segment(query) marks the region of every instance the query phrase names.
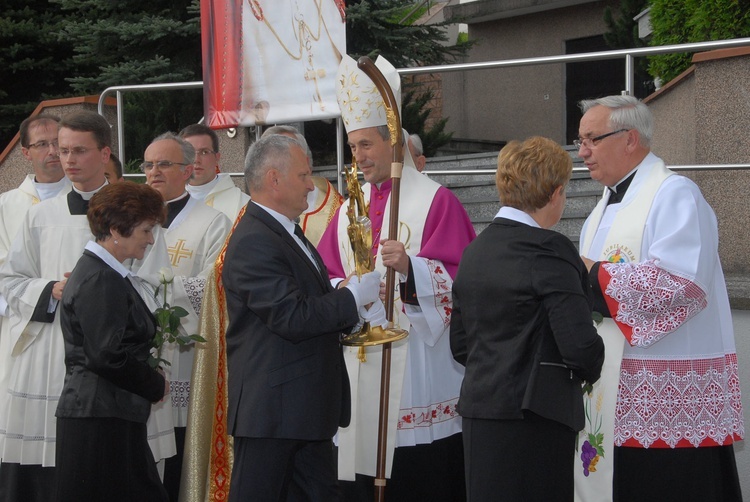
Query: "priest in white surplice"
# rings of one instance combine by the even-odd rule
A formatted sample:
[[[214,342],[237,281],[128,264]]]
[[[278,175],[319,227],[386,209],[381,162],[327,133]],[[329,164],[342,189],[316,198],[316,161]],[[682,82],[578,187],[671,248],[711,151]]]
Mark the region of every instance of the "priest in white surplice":
[[[229,174],[220,172],[219,164],[221,157],[219,150],[219,138],[216,132],[203,124],[192,124],[181,130],[179,135],[191,144],[195,150],[195,158],[192,175],[186,187],[191,197],[202,201],[208,206],[218,210],[225,214],[233,224],[239,212],[250,200],[250,196],[240,190],[235,184]]]
[[[603,197],[585,223],[579,244],[596,297],[595,309],[606,317],[598,329],[606,344],[606,360],[601,379],[586,397],[587,425],[581,434],[575,474],[577,500],[586,500],[742,500],[732,444],[744,436],[736,351],[727,292],[718,253],[717,218],[693,181],[668,171],[662,160],[649,151],[654,122],[647,106],[631,96],[612,96],[580,103],[584,112],[576,145],[593,178],[606,186]]]
[[[207,206],[187,193],[185,184],[192,174],[195,152],[193,147],[187,140],[167,132],[157,138],[146,148],[142,169],[146,175],[147,183],[161,193],[167,205],[167,219],[161,231],[165,240],[175,278],[171,288],[170,304],[182,306],[188,312],[188,316],[182,319],[180,329],[183,335],[198,334],[199,315],[205,282],[231,228],[231,223],[223,213]],[[161,356],[172,363],[164,369],[170,382],[177,449],[177,456],[166,459],[164,481],[171,498],[176,500],[178,495],[190,390],[190,384],[194,355],[194,344],[179,346],[174,344],[167,346]]]
[[[58,117],[43,114],[27,118],[21,124],[19,132],[22,154],[32,165],[32,174],[27,175],[19,187],[0,195],[0,266],[4,263],[12,242],[16,237],[28,211],[33,205],[57,195],[61,190],[70,186],[69,180],[65,177],[58,154]],[[10,342],[10,322],[5,317],[10,313],[4,297],[0,294],[0,457],[2,456],[5,426],[2,410],[7,410],[8,382],[12,368],[12,362]]]
[[[56,428],[55,413],[65,376],[64,349],[57,308],[67,274],[74,268],[87,242],[93,238],[86,217],[87,202],[106,182],[103,169],[109,158],[111,143],[110,127],[104,118],[93,112],[81,111],[66,115],[61,122],[58,136],[60,159],[66,175],[72,183],[72,189],[63,189],[59,195],[35,205],[29,209],[9,250],[6,261],[0,269],[0,292],[8,300],[10,317],[6,319],[10,327],[9,344],[13,361],[8,384],[7,404],[0,410],[0,434],[4,436],[0,474],[0,501],[54,501],[54,473]],[[153,277],[155,273],[152,260],[146,257],[139,272]]]

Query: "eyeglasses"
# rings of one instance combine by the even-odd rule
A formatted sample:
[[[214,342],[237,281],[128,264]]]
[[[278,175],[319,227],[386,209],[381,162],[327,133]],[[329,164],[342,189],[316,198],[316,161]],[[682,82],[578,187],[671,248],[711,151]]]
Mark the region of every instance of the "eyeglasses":
[[[619,133],[627,131],[630,129],[623,128],[591,138],[579,138],[573,141],[573,145],[578,149],[584,146],[590,148],[597,145],[601,141],[606,138]]]
[[[215,154],[216,152],[212,150],[208,149],[202,149],[196,151],[196,157],[204,157],[208,155]]]
[[[30,144],[28,148],[32,148],[47,149],[51,146],[56,149],[57,149],[59,145],[57,140],[50,141],[44,140],[42,140],[35,143],[31,144]]]
[[[151,171],[155,166],[160,170],[165,170],[170,168],[175,165],[185,166],[189,164],[185,163],[182,163],[165,160],[154,162],[144,162],[140,164],[141,171],[145,173]]]
[[[78,147],[74,147],[72,148],[59,148],[60,157],[64,157],[69,156],[77,157],[85,155],[89,151],[95,150],[94,148]]]

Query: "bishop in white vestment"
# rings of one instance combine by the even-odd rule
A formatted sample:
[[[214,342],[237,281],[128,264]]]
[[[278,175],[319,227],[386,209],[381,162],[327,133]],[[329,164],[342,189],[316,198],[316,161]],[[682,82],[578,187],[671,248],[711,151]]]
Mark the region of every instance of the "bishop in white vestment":
[[[398,270],[395,312],[397,327],[408,330],[409,337],[393,344],[389,394],[388,443],[386,498],[390,500],[414,499],[456,501],[465,498],[461,436],[461,419],[456,409],[464,368],[453,360],[449,345],[452,279],[464,248],[476,236],[471,223],[459,201],[451,192],[418,172],[404,144],[405,159],[402,173],[398,240],[388,240],[391,190],[390,168],[392,157],[383,102],[373,84],[350,57],[344,56],[337,79],[337,92],[350,146],[368,183],[363,186],[373,232],[372,249],[377,269],[383,273],[388,265]],[[344,352],[352,388],[352,424],[339,432],[339,479],[353,479],[356,473],[375,476],[380,376],[382,347],[366,347],[366,361],[360,361],[357,348],[347,348]],[[353,272],[354,261],[348,236],[346,211],[351,199],[343,205],[324,234],[318,247],[332,278],[342,278]],[[400,80],[393,66],[382,58],[375,61],[400,100]]]

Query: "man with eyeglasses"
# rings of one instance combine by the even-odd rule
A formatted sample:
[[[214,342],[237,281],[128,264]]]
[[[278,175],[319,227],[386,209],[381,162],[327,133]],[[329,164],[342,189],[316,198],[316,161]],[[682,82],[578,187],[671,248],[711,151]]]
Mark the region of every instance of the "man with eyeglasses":
[[[58,117],[45,114],[40,114],[26,119],[21,123],[19,131],[22,155],[31,163],[32,173],[27,175],[19,187],[0,195],[0,266],[4,263],[12,242],[18,233],[25,216],[29,209],[41,201],[55,196],[70,184],[63,172],[58,153]],[[7,408],[7,399],[9,395],[7,391],[13,360],[11,356],[10,331],[11,320],[5,317],[9,314],[8,304],[0,293],[0,413]],[[0,456],[3,450],[4,434],[0,433]]]
[[[606,345],[606,358],[601,380],[584,396],[589,415],[580,442],[576,470],[576,493],[581,500],[663,500],[740,501],[741,495],[732,443],[744,436],[736,351],[727,291],[719,259],[717,221],[713,211],[693,182],[668,170],[662,160],[649,151],[654,122],[647,105],[630,96],[611,96],[580,102],[583,113],[576,145],[593,178],[606,186],[603,197],[584,224],[579,247],[589,270],[595,298],[594,308],[605,317],[597,328]]]
[[[0,439],[2,462],[0,466],[0,501],[54,501],[56,427],[55,412],[65,379],[64,346],[57,308],[69,273],[73,270],[87,242],[93,239],[86,215],[89,199],[106,184],[104,169],[111,153],[111,130],[106,120],[95,112],[79,111],[63,116],[57,134],[47,131],[48,135],[29,142],[60,155],[60,164],[72,186],[62,189],[59,194],[31,207],[23,219],[0,271],[0,292],[8,301],[10,333],[7,341],[12,354],[11,372],[6,388],[0,389],[4,400],[0,409]],[[130,270],[145,277],[157,277],[153,257],[146,257],[139,266]],[[58,127],[54,120],[46,126]]]
[[[233,222],[242,208],[246,205],[251,198],[236,186],[229,174],[221,173],[219,165],[221,157],[219,150],[219,139],[217,133],[205,125],[199,124],[192,124],[181,130],[179,136],[185,139],[194,147],[196,154],[193,169],[193,174],[189,180],[186,188],[192,197],[203,201],[209,206],[222,212]]]
[[[146,174],[146,183],[161,193],[167,206],[167,219],[159,232],[164,238],[175,279],[171,287],[170,305],[180,305],[188,312],[188,316],[181,319],[180,331],[184,335],[198,334],[199,328],[199,318],[205,282],[231,228],[231,222],[223,213],[204,204],[186,191],[186,183],[194,172],[195,150],[187,140],[169,132],[156,137],[145,151],[141,169]],[[177,454],[165,461],[164,483],[172,501],[178,498],[190,393],[190,384],[195,351],[193,344],[182,346],[173,344],[166,346],[162,356],[172,364],[165,368],[166,377],[170,382]],[[161,432],[152,430],[148,432],[150,436]],[[168,402],[155,407],[169,407]]]

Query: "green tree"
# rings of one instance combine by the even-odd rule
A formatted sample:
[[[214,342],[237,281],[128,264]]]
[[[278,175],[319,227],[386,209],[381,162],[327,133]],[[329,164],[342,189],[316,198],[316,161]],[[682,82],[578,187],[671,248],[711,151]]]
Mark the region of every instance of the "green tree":
[[[444,29],[449,23],[423,24],[413,24],[417,17],[424,9],[415,9],[415,0],[360,0],[349,4],[347,8],[347,52],[355,58],[365,55],[374,60],[378,55],[382,55],[396,67],[425,66],[451,63],[466,55],[472,44],[468,43],[447,45],[447,36]],[[411,133],[418,133],[423,141],[425,155],[430,156],[441,146],[450,141],[452,135],[444,133],[447,118],[439,120],[429,129],[425,130],[425,123],[431,110],[424,108],[432,98],[432,90],[421,91],[422,87],[405,85],[402,100],[402,116],[403,126]]]
[[[648,0],[622,0],[616,7],[606,6],[604,14],[604,21],[609,31],[603,35],[607,45],[613,49],[635,48],[646,46],[645,42],[638,37],[638,24],[633,18],[648,7]],[[635,76],[635,95],[641,99],[655,90],[653,81],[648,72],[648,59],[639,57],[636,61]]]
[[[75,65],[73,76],[66,79],[78,95],[99,94],[109,86],[166,83],[201,80],[200,19],[199,0],[184,1],[168,0],[121,0],[117,2],[103,2],[99,0],[51,0],[59,4],[66,17],[60,31],[60,38],[70,41],[74,46],[73,61]],[[153,137],[167,130],[177,130],[185,125],[198,121],[203,116],[202,93],[198,91],[142,92],[124,94],[124,106],[126,161],[141,157],[144,149]]]
[[[402,21],[414,8],[414,0],[361,0],[349,4],[346,10],[347,20],[347,52],[355,58],[366,55],[373,59],[381,54],[396,67],[435,65],[453,61],[467,53],[470,45],[446,45],[447,37],[443,29],[447,23],[424,25],[411,24],[411,18]]]
[[[72,46],[64,40],[59,41],[56,34],[62,20],[62,15],[59,7],[46,1],[5,0],[0,2],[1,15],[0,20],[0,66],[3,70],[0,74],[0,146],[0,151],[11,140],[18,130],[21,121],[31,114],[41,100],[72,96],[73,91],[63,80],[68,73]]]
[[[709,2],[700,0],[651,0],[651,9],[650,13],[653,35],[649,45],[654,46],[727,39],[750,36],[750,6],[746,0],[713,0]],[[692,54],[669,54],[649,57],[649,70],[652,76],[660,78],[665,83],[672,79],[688,68],[691,63]]]
[[[428,89],[427,91],[417,95],[415,90],[407,91],[402,98],[402,126],[411,134],[417,133],[422,140],[423,146],[423,154],[428,157],[434,156],[438,148],[451,140],[452,134],[444,131],[448,118],[442,118],[434,123],[429,129],[426,129],[426,123],[430,113],[430,109],[425,109],[426,104],[433,98],[433,92]]]

